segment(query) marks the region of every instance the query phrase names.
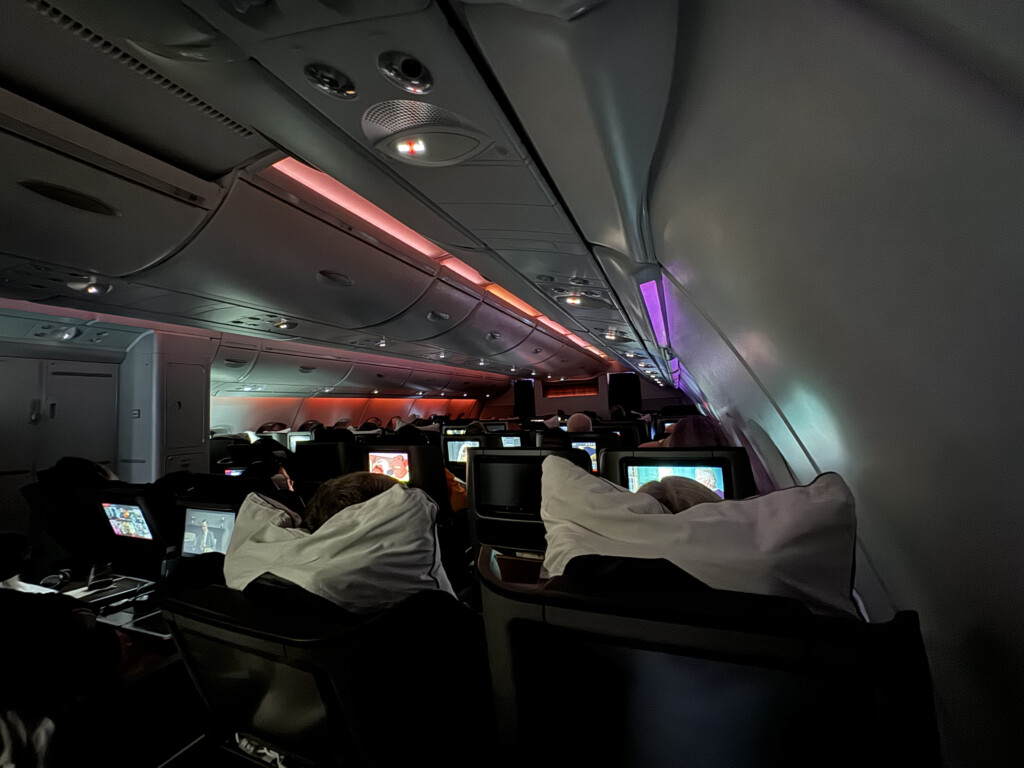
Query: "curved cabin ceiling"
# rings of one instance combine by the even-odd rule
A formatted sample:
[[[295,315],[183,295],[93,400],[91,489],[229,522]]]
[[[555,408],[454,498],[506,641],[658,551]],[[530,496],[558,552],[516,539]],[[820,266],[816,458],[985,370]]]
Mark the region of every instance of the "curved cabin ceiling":
[[[610,190],[616,206],[603,231],[572,219],[541,160],[566,177],[557,156],[536,157],[513,109],[517,98],[495,88],[489,66],[450,9],[431,2],[325,4],[320,2],[225,4],[213,1],[96,3],[67,1],[6,3],[0,10],[0,135],[12,160],[0,173],[0,296],[267,338],[288,339],[412,360],[433,360],[512,376],[521,368],[573,378],[630,367],[667,382],[670,360],[656,341],[628,269],[613,283],[590,244],[606,243],[629,264],[642,265],[637,196],[657,120],[627,132],[642,136],[640,155],[611,160],[591,141],[593,202]],[[609,28],[560,19],[574,50]],[[665,82],[635,103],[660,111]],[[45,49],[50,66],[38,67],[39,51]],[[471,18],[498,10],[478,6]],[[316,166],[324,177],[286,154]]]

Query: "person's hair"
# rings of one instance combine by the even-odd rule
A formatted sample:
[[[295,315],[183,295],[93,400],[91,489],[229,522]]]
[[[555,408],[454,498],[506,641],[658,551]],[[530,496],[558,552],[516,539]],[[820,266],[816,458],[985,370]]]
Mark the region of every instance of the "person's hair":
[[[345,508],[368,500],[388,490],[399,482],[393,478],[382,474],[361,471],[334,478],[323,483],[306,506],[305,525],[309,531],[314,532],[336,514]]]
[[[675,424],[667,440],[667,447],[677,448],[696,447],[725,446],[729,444],[726,436],[719,423],[704,415],[694,415],[681,417]]]
[[[488,434],[486,428],[479,420],[475,420],[466,427],[465,435],[480,436]]]
[[[566,431],[571,432],[592,432],[592,422],[590,417],[584,413],[575,413],[567,419]]]
[[[610,410],[610,419],[614,421],[615,420],[626,420],[627,414],[623,406],[619,405],[613,405]]]

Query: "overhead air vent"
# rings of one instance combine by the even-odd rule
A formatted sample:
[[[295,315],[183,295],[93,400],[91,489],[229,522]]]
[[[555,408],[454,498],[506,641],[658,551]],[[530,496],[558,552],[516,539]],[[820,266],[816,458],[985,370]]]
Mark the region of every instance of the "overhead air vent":
[[[227,127],[236,133],[248,137],[255,135],[248,128],[223,114],[196,96],[66,14],[43,0],[37,0],[29,3],[42,15],[102,53],[113,58],[118,62],[137,74],[173,94],[205,115]]]
[[[401,52],[390,51],[381,54],[378,59],[378,66],[381,73],[387,80],[403,90],[415,94],[423,94],[428,92],[433,84],[433,78],[430,72],[419,60],[412,56]]]
[[[345,100],[356,99],[357,92],[353,82],[347,75],[325,64],[314,63],[307,65],[304,69],[304,73],[309,83],[319,91],[333,97]]]

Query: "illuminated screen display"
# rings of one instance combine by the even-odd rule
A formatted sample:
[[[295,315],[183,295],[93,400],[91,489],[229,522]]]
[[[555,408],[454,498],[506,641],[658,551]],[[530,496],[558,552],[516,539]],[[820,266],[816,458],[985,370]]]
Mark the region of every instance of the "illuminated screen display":
[[[469,448],[476,448],[480,447],[480,439],[471,439],[469,440],[449,440],[447,443],[447,457],[449,462],[456,463],[465,463],[467,460],[467,452]]]
[[[224,470],[224,474],[228,476],[240,476],[244,473],[245,469],[241,467],[236,468],[228,468]]]
[[[648,482],[657,481],[669,476],[685,477],[701,483],[724,499],[724,475],[722,467],[714,466],[700,466],[696,465],[684,466],[658,465],[628,465],[627,469],[628,489],[634,493],[643,485]]]
[[[408,483],[410,478],[409,471],[409,454],[405,452],[393,452],[371,451],[369,455],[369,466],[370,472],[389,476],[404,483]]]
[[[502,447],[521,447],[521,436],[501,436]]]
[[[221,510],[212,510],[197,508],[186,508],[186,522],[181,549],[183,555],[195,555],[211,552],[227,553],[235,520],[234,513]]]
[[[466,433],[466,428],[445,428],[444,433],[446,435],[462,435]]]
[[[598,470],[598,459],[597,454],[596,441],[573,441],[571,445],[573,449],[580,449],[586,451],[590,457],[592,467],[592,471],[596,473]]]
[[[149,528],[141,508],[135,505],[115,503],[102,503],[105,514],[115,534],[119,536],[149,540],[153,540],[153,535]]]

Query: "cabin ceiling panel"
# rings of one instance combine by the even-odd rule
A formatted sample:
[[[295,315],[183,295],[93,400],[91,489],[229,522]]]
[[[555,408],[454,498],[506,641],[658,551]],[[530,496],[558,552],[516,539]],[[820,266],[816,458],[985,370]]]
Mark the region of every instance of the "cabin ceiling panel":
[[[412,370],[409,376],[405,383],[405,387],[412,390],[421,391],[445,391],[449,386],[453,378],[453,373],[440,373]]]
[[[440,335],[454,328],[467,318],[482,298],[462,288],[436,278],[426,292],[400,316],[371,328],[385,337],[409,341],[427,339]]]
[[[522,366],[527,366],[539,364],[553,357],[557,358],[565,347],[565,343],[550,336],[538,327],[521,343],[514,348],[498,355],[495,355],[493,359],[500,362]]]
[[[257,383],[267,385],[293,385],[316,388],[333,387],[349,375],[353,367],[351,363],[323,358],[303,357],[272,352],[261,351],[254,364],[242,381],[247,384]]]
[[[349,329],[376,324],[394,317],[413,304],[429,287],[433,276],[348,234],[339,231],[242,181],[236,184],[212,222],[174,258],[146,273],[144,282],[173,290],[224,299],[233,303],[257,307],[272,307],[290,317],[313,320]]]
[[[588,248],[580,241],[574,238],[572,242],[555,241],[543,238],[526,239],[510,237],[490,238],[482,238],[485,243],[498,253],[510,252],[514,254],[520,251],[534,251],[540,254],[547,254],[549,258],[555,258],[564,254],[587,257],[590,255]]]
[[[497,252],[507,263],[532,282],[572,283],[573,280],[586,280],[588,284],[599,284],[603,277],[592,258],[587,255],[576,255],[559,252],[546,252],[530,250],[501,250]],[[541,276],[553,277],[553,281],[545,281]]]
[[[205,220],[207,211],[143,187],[69,157],[11,135],[0,133],[0,153],[4,158],[0,172],[0,251],[85,272],[116,276],[137,271],[172,252]]]
[[[449,167],[408,167],[402,169],[402,175],[435,202],[443,204],[481,203],[532,206],[552,206],[555,202],[550,193],[539,184],[534,174],[527,165],[512,166],[491,164],[483,165],[467,163]]]
[[[507,156],[518,159],[525,156],[514,135],[441,10],[434,3],[419,12],[315,29],[285,37],[240,43],[254,59],[347,133],[366,147],[372,149],[378,139],[368,137],[362,121],[369,107],[386,102],[421,102],[448,112],[440,125],[463,124],[482,134],[484,145],[495,143],[506,150]],[[380,54],[394,50],[415,57],[430,73],[434,84],[425,95],[413,94],[395,85],[380,72],[378,62]],[[336,98],[313,86],[306,75],[306,67],[311,64],[325,65],[341,72],[351,80],[358,95],[353,99]],[[438,125],[442,114],[433,112],[431,124]],[[388,161],[397,168],[404,168],[404,164]]]
[[[144,68],[129,65],[124,58],[134,55],[134,49],[111,32],[106,41],[98,36],[131,23],[132,10],[144,7],[151,15],[157,6],[153,3],[121,3],[60,0],[59,9],[73,18],[54,12],[47,3],[0,2],[0,69],[6,87],[140,150],[206,178],[216,178],[250,159],[273,148],[263,137],[213,110],[191,95]]]
[[[387,366],[377,366],[365,364],[358,364],[353,367],[348,376],[334,388],[334,393],[355,394],[373,394],[374,388],[380,391],[376,394],[394,394],[405,393],[404,385],[410,374],[409,369]]]
[[[538,234],[541,241],[547,233],[573,234],[574,230],[560,209],[553,206],[474,203],[448,203],[441,206],[454,218],[474,232],[478,229],[492,229],[499,226],[513,232]]]
[[[484,302],[479,304],[464,322],[452,330],[431,339],[430,344],[443,348],[456,349],[464,355],[476,355],[482,358],[488,358],[506,351],[520,344],[532,332],[532,326],[527,323],[488,303]]]
[[[222,345],[218,349],[211,363],[210,368],[211,381],[218,383],[236,383],[241,381],[251,372],[259,354],[259,350],[255,348],[246,348]]]

